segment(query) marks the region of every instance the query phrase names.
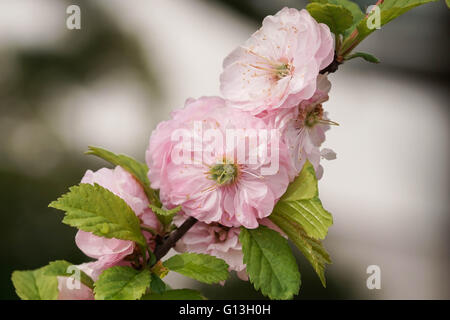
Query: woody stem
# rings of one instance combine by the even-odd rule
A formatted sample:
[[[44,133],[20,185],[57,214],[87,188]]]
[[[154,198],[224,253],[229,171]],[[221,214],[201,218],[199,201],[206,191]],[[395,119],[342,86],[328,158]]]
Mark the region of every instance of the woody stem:
[[[157,244],[154,253],[156,258],[156,262],[166,255],[171,248],[175,246],[176,243],[198,220],[190,216],[181,226],[171,233],[167,237],[163,238],[159,244]]]

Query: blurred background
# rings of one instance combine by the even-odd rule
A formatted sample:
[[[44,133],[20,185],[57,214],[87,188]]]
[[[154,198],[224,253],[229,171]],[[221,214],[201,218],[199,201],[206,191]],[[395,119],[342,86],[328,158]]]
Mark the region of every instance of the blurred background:
[[[218,94],[222,59],[259,27],[264,16],[275,13],[284,6],[304,8],[307,1],[257,0],[108,0],[86,1],[38,0],[1,0],[0,5],[0,225],[0,299],[17,299],[9,277],[13,270],[38,268],[55,259],[65,259],[74,263],[88,261],[74,244],[75,229],[61,224],[62,214],[46,206],[79,181],[87,168],[95,170],[106,164],[83,154],[88,145],[96,145],[143,160],[149,137],[158,122],[168,118],[170,111],[182,106],[186,98]],[[337,152],[339,159],[324,163],[325,173],[320,185],[321,199],[336,220],[324,244],[334,260],[327,273],[328,287],[324,289],[306,261],[298,256],[303,283],[298,299],[450,299],[449,130],[449,77],[450,73],[449,46],[450,16],[443,0],[413,10],[371,35],[358,50],[374,54],[383,62],[378,65],[352,60],[330,77],[333,85],[329,101],[325,105],[331,119],[341,124],[330,131],[325,146]],[[223,286],[207,286],[170,274],[167,279],[174,288],[197,287],[210,299],[261,298],[248,283],[234,279]],[[81,7],[81,30],[68,30],[66,9],[72,3]],[[378,265],[381,270],[381,290],[369,290],[366,285],[368,265]],[[364,11],[371,1],[357,1]]]

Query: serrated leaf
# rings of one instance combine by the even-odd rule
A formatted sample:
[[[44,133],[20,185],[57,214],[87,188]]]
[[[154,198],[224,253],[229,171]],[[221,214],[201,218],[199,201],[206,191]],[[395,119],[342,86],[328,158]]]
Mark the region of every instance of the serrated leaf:
[[[189,253],[183,253],[174,256],[163,262],[163,265],[170,270],[181,274],[207,284],[216,283],[227,280],[229,274],[228,269],[228,264],[223,260],[213,256],[205,254]]]
[[[114,238],[133,241],[143,246],[146,246],[146,241],[140,230],[140,221],[133,211],[124,200],[97,184],[79,184],[81,185],[71,187],[69,192],[50,204],[49,206],[66,212],[62,222],[69,225],[94,234],[98,236],[109,238]]]
[[[318,196],[317,178],[313,166],[307,161],[299,175],[296,178],[288,187],[286,192],[275,206],[271,215],[277,215],[282,216],[286,219],[294,221],[302,226],[308,235],[315,239],[323,239],[327,235],[328,229],[332,224],[333,220],[331,214],[323,208],[322,204]]]
[[[92,289],[94,283],[92,279],[84,272],[71,263],[64,260],[59,260],[48,263],[50,264],[44,268],[43,274],[47,276],[58,276],[69,277],[73,275],[73,269],[72,272],[68,272],[70,267],[75,268],[79,271],[80,275],[80,282]]]
[[[318,276],[323,286],[326,287],[325,269],[327,264],[331,264],[331,259],[320,241],[308,237],[306,233],[301,226],[292,221],[277,215],[272,215],[268,218],[273,222],[281,229],[296,246],[310,263]]]
[[[206,300],[206,298],[199,292],[195,290],[187,289],[177,289],[173,290],[168,290],[160,294],[158,294],[154,293],[143,296],[141,300]]]
[[[280,200],[289,201],[306,200],[311,199],[318,196],[318,185],[316,176],[314,168],[310,162],[307,160],[301,171],[294,181],[290,183],[285,193]]]
[[[326,24],[334,34],[343,34],[347,29],[351,27],[353,21],[353,17],[350,11],[343,7],[344,6],[334,4],[313,2],[313,3],[308,4],[306,8],[311,15],[317,22]]]
[[[271,299],[290,299],[299,292],[300,284],[300,275],[296,261],[288,244],[287,240],[278,233],[264,226],[260,226],[256,229],[246,229],[242,227],[239,238],[241,243],[244,256],[244,262],[246,265],[247,273],[256,290],[260,290],[263,294]]]
[[[345,30],[344,35],[344,36],[348,36],[356,27],[356,26],[365,16],[365,15],[357,3],[354,2],[349,0],[312,0],[309,2],[327,3],[336,5],[340,5],[346,9],[351,12],[352,18],[352,22],[350,27]]]
[[[152,272],[151,277],[150,289],[152,293],[161,294],[166,291],[166,284],[162,281],[160,277],[153,273]]]
[[[12,274],[12,281],[16,291],[17,295],[23,300],[56,300],[58,297],[58,282],[56,277],[44,275],[44,271],[46,267],[41,268],[36,270],[24,271],[14,271]]]
[[[136,180],[140,183],[149,199],[150,203],[160,208],[161,204],[155,190],[150,188],[150,182],[147,175],[149,170],[146,164],[140,162],[129,156],[121,154],[116,154],[105,149],[97,147],[89,146],[86,154],[90,155],[94,155],[99,157],[112,164],[120,166],[134,176]]]
[[[95,283],[94,291],[96,300],[135,300],[141,298],[142,296],[150,285],[151,278],[150,271],[146,269],[141,271],[133,269],[134,268],[123,266],[115,266],[103,271]]]
[[[279,201],[276,205],[271,215],[275,215],[282,216],[287,219],[294,221],[302,226],[310,237],[317,239],[324,239],[328,232],[328,228],[332,225],[333,221],[331,214],[323,208],[322,204],[319,198],[317,197],[309,200],[291,201]]]

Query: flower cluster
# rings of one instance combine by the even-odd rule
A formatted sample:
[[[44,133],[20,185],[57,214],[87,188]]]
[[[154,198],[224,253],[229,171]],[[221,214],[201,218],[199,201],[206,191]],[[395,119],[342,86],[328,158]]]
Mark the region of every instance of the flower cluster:
[[[93,261],[74,266],[63,259],[35,271],[20,271],[13,274],[13,282],[21,299],[33,297],[23,282],[30,278],[51,281],[39,291],[42,296],[61,299],[137,299],[152,298],[176,297],[181,293],[193,299],[191,291],[170,290],[161,279],[171,270],[207,283],[224,283],[230,271],[235,271],[241,280],[250,280],[263,294],[275,299],[289,299],[299,292],[300,274],[286,238],[291,239],[310,261],[323,284],[325,264],[331,263],[328,255],[320,242],[326,235],[333,218],[322,206],[318,196],[317,181],[322,175],[321,158],[335,159],[334,151],[322,148],[326,132],[334,122],[329,120],[322,104],[327,101],[331,85],[324,70],[335,58],[334,40],[328,26],[315,20],[308,11],[284,8],[276,14],[265,18],[260,29],[225,58],[220,79],[221,96],[207,96],[187,100],[184,107],[173,111],[169,120],[161,122],[152,133],[145,155],[145,163],[92,146],[88,152],[114,164],[114,169],[102,168],[95,172],[88,170],[78,185],[71,188],[69,192],[49,205],[66,213],[63,223],[79,228],[74,241],[79,249]],[[179,253],[165,260],[161,260],[172,248]],[[77,269],[78,277],[68,276],[69,268]]]
[[[152,133],[145,155],[146,163],[96,147],[90,147],[88,153],[99,157],[114,165],[114,169],[103,168],[95,172],[88,170],[78,185],[48,205],[65,212],[63,223],[79,228],[75,241],[80,250],[94,260],[77,266],[60,259],[36,270],[12,272],[12,281],[20,299],[81,299],[116,300],[204,299],[201,293],[190,289],[172,289],[162,280],[168,272],[172,271],[208,284],[225,282],[232,270],[241,280],[248,280],[264,295],[272,299],[292,299],[300,290],[300,273],[288,239],[309,261],[322,284],[326,286],[325,267],[332,262],[322,243],[334,218],[323,206],[319,197],[318,180],[323,176],[322,159],[336,159],[336,153],[323,146],[327,130],[336,123],[329,119],[323,105],[328,99],[331,84],[327,77],[346,61],[359,57],[378,64],[378,59],[368,53],[351,51],[377,28],[369,27],[372,13],[365,14],[355,2],[330,1],[310,2],[304,10],[286,8],[264,19],[261,27],[224,59],[220,82],[221,96],[187,99],[184,108],[173,111],[169,120],[160,123]],[[414,7],[435,0],[423,0],[414,4],[384,1],[378,1],[373,12],[383,15],[378,24],[384,25]],[[172,248],[179,253],[163,259]]]
[[[335,155],[331,150],[320,148],[325,139],[325,132],[333,122],[328,119],[321,104],[327,100],[331,85],[326,76],[318,73],[333,61],[334,45],[330,30],[325,24],[317,23],[307,11],[284,8],[275,15],[266,17],[261,28],[225,58],[220,83],[222,97],[205,97],[187,100],[184,108],[173,112],[170,120],[160,123],[152,134],[146,156],[152,188],[159,189],[162,203],[168,209],[181,206],[183,215],[194,217],[200,221],[177,243],[176,250],[211,254],[224,259],[241,278],[246,278],[238,236],[241,226],[250,229],[257,228],[271,214],[276,203],[285,192],[289,184],[298,174],[307,160],[311,161],[319,178],[322,174],[320,158],[332,159]],[[264,138],[257,133],[276,130],[275,139]],[[242,130],[237,143],[227,133],[236,131]],[[249,161],[253,153],[259,155],[255,161]],[[261,170],[272,165],[276,170]],[[252,142],[255,132],[259,138]],[[204,134],[212,129],[215,134]]]
[[[331,63],[334,53],[334,44],[330,30],[325,24],[317,23],[307,11],[284,8],[275,15],[266,17],[260,29],[225,58],[219,86],[224,97],[205,97],[187,100],[184,108],[172,112],[171,119],[160,123],[152,133],[146,155],[151,188],[158,189],[161,202],[165,209],[182,208],[173,221],[178,228],[187,217],[195,217],[198,221],[175,245],[177,251],[209,254],[222,259],[244,280],[248,280],[239,236],[241,226],[252,230],[261,224],[281,232],[268,218],[277,202],[308,159],[321,177],[320,157],[331,159],[334,154],[328,149],[320,149],[330,124],[321,104],[329,98],[330,82],[318,72]],[[96,172],[87,171],[80,183],[98,184],[121,198],[131,207],[143,226],[160,233],[161,225],[152,211],[142,186],[122,167],[118,166],[114,169],[101,169]],[[138,249],[133,241],[104,238],[79,229],[75,239],[77,246],[88,256],[97,260],[77,266],[96,281],[103,270],[113,266],[126,265],[132,266],[138,255]],[[81,284],[82,290],[68,290],[65,277],[59,277],[59,299],[93,299],[93,291]],[[155,235],[145,231],[146,239],[151,250],[155,245]]]

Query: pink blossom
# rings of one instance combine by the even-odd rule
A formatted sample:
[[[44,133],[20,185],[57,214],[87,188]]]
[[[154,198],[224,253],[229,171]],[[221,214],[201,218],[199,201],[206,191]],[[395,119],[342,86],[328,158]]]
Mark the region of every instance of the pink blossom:
[[[320,71],[332,62],[334,55],[334,42],[329,28],[324,24],[316,22],[306,10],[299,10],[291,8],[284,8],[273,16],[268,16],[263,20],[262,27],[257,31],[242,45],[229,54],[223,62],[223,72],[220,78],[222,95],[234,106],[253,113],[257,114],[264,110],[271,110],[279,108],[289,108],[295,106],[302,100],[309,99],[316,90],[316,79]]]
[[[248,280],[248,277],[246,273],[246,267],[243,261],[242,245],[239,241],[240,227],[226,227],[216,223],[208,224],[201,222],[197,222],[176,244],[175,249],[179,252],[191,252],[208,254],[224,260],[229,266],[229,270],[236,271],[238,276],[243,280]],[[185,219],[185,217],[178,215],[174,220],[175,223],[178,227]]]
[[[142,224],[157,231],[161,228],[157,218],[148,206],[148,200],[142,187],[134,178],[132,175],[119,166],[114,169],[103,168],[95,172],[88,170],[82,179],[80,183],[98,184],[107,189],[124,200],[140,219]],[[88,256],[97,260],[88,266],[96,277],[104,270],[118,264],[127,256],[133,253],[135,246],[134,242],[120,239],[99,237],[89,232],[79,230],[75,238],[76,243],[81,251]],[[148,233],[145,234],[149,242],[150,247],[154,246],[152,236]]]
[[[218,222],[229,227],[244,226],[248,228],[257,228],[258,220],[270,215],[275,203],[285,191],[289,182],[287,171],[289,164],[289,155],[280,147],[264,154],[263,149],[268,151],[271,147],[269,139],[265,143],[258,140],[258,145],[252,148],[242,161],[236,158],[238,143],[232,149],[228,140],[224,138],[224,151],[219,151],[210,156],[204,153],[201,160],[186,164],[175,161],[174,152],[179,145],[178,141],[173,141],[172,134],[178,130],[185,129],[193,134],[193,145],[197,145],[199,150],[204,151],[216,146],[214,140],[201,139],[201,134],[194,131],[196,123],[200,122],[202,130],[215,129],[225,138],[227,129],[241,129],[245,132],[268,128],[262,120],[237,109],[226,107],[224,99],[215,97],[204,97],[197,100],[188,100],[184,109],[173,112],[171,120],[161,123],[152,134],[146,157],[149,168],[149,177],[153,188],[159,188],[161,200],[166,207],[170,208],[180,205],[186,214],[206,223]],[[270,174],[263,174],[262,168],[273,163],[271,156],[279,153],[275,159],[278,163],[278,170]],[[250,164],[249,155],[253,152],[260,155],[256,163]],[[196,156],[197,152],[192,152],[192,148],[186,148],[182,150],[189,153],[189,159]],[[247,137],[242,141],[248,141]]]
[[[271,111],[265,111],[259,115],[269,126],[280,129],[283,133],[282,135],[284,144],[288,147],[293,171],[295,176],[300,172],[306,160],[310,161],[314,167],[318,178],[323,175],[323,169],[320,163],[321,157],[330,160],[336,158],[336,154],[332,150],[325,148],[321,150],[320,148],[325,140],[325,132],[330,129],[330,124],[337,124],[329,120],[326,112],[324,112],[322,104],[328,100],[328,94],[331,88],[331,84],[325,75],[319,75],[317,79],[317,89],[313,96],[309,99],[301,101],[295,108],[289,109],[282,109]],[[292,180],[292,171],[290,171],[290,176]]]

